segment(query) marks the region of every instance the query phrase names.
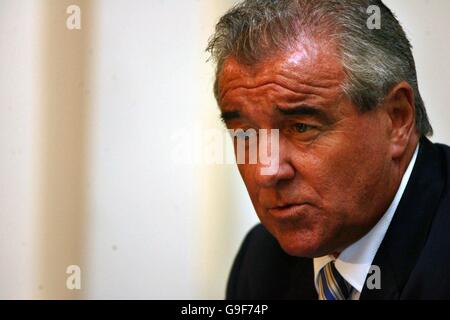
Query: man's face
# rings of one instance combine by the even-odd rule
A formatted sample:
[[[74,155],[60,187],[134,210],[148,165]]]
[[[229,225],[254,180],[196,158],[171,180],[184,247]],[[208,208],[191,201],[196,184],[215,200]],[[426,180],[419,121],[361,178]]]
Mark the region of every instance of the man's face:
[[[226,60],[219,78],[219,104],[228,129],[279,129],[279,169],[271,175],[262,175],[261,164],[239,164],[238,167],[258,216],[262,223],[276,238],[284,250],[290,255],[314,257],[339,251],[358,239],[371,229],[388,207],[392,199],[391,158],[389,150],[388,118],[379,110],[361,113],[342,92],[341,87],[345,77],[342,65],[331,44],[321,46],[320,50],[314,42],[307,42],[289,53],[278,54],[256,65],[248,66],[239,64],[232,56]]]

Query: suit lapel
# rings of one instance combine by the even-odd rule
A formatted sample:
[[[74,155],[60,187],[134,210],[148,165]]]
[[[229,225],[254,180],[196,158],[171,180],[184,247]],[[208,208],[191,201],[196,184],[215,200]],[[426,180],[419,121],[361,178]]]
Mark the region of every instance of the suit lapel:
[[[420,144],[418,156],[409,181],[390,225],[373,261],[372,265],[379,266],[381,275],[381,289],[374,289],[370,290],[367,286],[367,277],[360,299],[399,299],[410,274],[418,259],[424,245],[444,187],[441,159],[437,150],[428,139],[422,138]]]
[[[317,300],[318,298],[314,283],[314,277],[313,260],[309,258],[296,257],[293,261],[291,269],[291,272],[289,276],[291,285],[284,295],[284,299],[307,300]]]

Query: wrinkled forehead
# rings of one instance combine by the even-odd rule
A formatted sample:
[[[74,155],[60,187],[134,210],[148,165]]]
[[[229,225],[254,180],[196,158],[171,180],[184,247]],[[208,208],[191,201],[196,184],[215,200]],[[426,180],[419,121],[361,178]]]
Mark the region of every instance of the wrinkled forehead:
[[[265,83],[289,81],[294,82],[313,83],[327,81],[344,81],[345,74],[339,54],[339,52],[335,45],[328,43],[320,43],[314,42],[312,43],[303,44],[285,52],[279,52],[273,55],[268,56],[258,63],[250,64],[246,64],[241,62],[236,58],[232,56],[227,57],[224,61],[221,69],[217,76],[216,91],[219,104],[224,98],[230,90],[237,87],[248,88],[256,87]]]

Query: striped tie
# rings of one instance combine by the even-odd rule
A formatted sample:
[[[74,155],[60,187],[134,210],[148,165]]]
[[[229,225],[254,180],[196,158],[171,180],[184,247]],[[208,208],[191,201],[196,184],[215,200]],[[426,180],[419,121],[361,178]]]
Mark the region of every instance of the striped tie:
[[[334,260],[326,265],[321,269],[319,273],[318,284],[318,288],[319,300],[346,300],[349,296],[351,292],[352,288],[350,284],[340,275],[338,271],[334,265]]]

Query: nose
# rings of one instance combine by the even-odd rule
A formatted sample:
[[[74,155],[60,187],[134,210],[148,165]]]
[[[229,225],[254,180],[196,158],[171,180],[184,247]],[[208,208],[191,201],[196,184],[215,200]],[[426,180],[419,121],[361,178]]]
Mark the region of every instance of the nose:
[[[295,170],[291,163],[283,158],[280,151],[280,157],[278,163],[271,163],[269,168],[266,166],[258,166],[259,168],[255,172],[255,180],[259,186],[265,188],[272,187],[276,185],[282,181],[287,181],[293,179],[295,175]]]

